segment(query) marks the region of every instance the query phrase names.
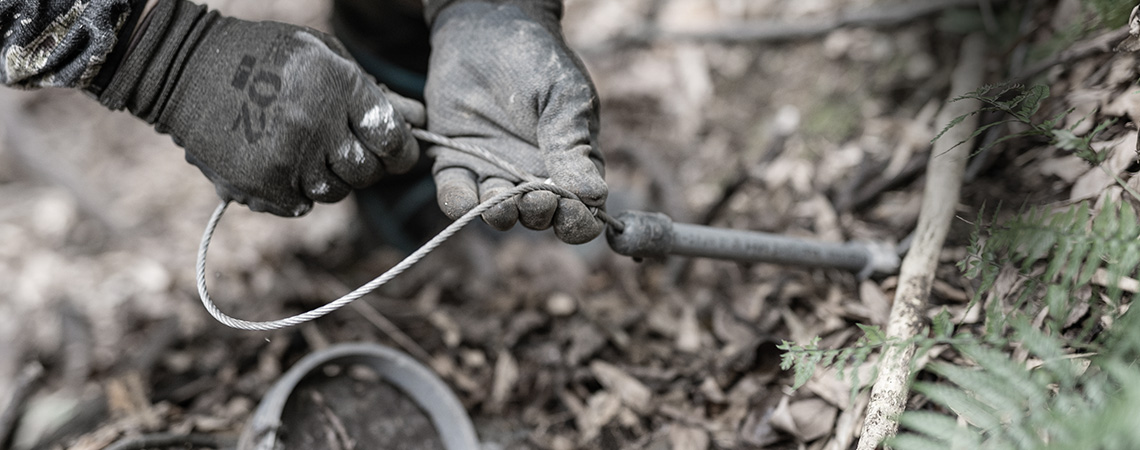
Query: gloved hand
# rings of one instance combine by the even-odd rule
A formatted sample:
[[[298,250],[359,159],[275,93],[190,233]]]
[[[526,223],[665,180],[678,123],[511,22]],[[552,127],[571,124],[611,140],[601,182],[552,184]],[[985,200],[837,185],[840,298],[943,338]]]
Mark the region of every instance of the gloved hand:
[[[424,124],[423,105],[390,93],[362,72],[336,40],[318,31],[280,23],[247,21],[223,17],[185,0],[160,0],[136,34],[132,49],[98,98],[111,109],[125,108],[154,125],[186,150],[186,157],[214,183],[219,196],[246,204],[252,209],[284,216],[298,216],[310,211],[313,201],[332,202],[345,198],[353,188],[366,187],[387,174],[410,170],[418,156],[418,148],[407,123]]]
[[[603,158],[597,147],[598,99],[591,81],[577,56],[565,45],[560,28],[561,2],[557,0],[487,0],[427,1],[425,12],[432,25],[432,51],[425,94],[430,131],[485,148],[522,169],[577,194],[582,201],[567,200],[545,191],[528,193],[483,214],[484,221],[500,230],[511,228],[517,220],[532,230],[553,227],[557,236],[567,243],[583,243],[596,237],[605,227],[590,209],[603,206],[607,196]],[[475,207],[478,203],[516,185],[508,173],[481,159],[440,146],[429,150],[436,158],[433,169],[440,208],[453,220]]]

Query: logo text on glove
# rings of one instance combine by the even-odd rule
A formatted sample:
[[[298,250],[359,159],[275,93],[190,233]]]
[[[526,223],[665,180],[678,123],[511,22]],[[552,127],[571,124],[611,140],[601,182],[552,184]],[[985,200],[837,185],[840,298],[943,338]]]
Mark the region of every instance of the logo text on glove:
[[[242,101],[240,112],[231,125],[230,130],[235,131],[241,128],[247,142],[252,144],[257,142],[266,132],[267,123],[265,110],[273,104],[277,99],[282,86],[281,78],[276,74],[263,69],[255,70],[257,63],[257,58],[245,54],[230,84],[240,91],[244,91],[246,99]]]

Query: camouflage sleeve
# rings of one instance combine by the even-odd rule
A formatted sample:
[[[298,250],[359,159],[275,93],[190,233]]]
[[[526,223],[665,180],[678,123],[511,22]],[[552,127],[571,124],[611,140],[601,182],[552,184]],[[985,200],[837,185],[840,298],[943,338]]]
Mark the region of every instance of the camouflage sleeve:
[[[120,51],[115,44],[129,39],[129,30],[122,30],[132,16],[131,11],[143,8],[138,0],[0,0],[0,84],[19,88],[62,87],[87,88],[113,53]],[[119,37],[122,31],[127,37]]]

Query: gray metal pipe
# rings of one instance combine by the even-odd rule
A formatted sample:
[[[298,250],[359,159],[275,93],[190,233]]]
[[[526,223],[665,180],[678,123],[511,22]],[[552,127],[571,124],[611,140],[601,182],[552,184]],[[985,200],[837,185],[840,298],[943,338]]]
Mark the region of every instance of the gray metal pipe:
[[[627,210],[614,218],[625,225],[621,233],[610,227],[607,231],[607,239],[611,248],[617,253],[637,258],[662,258],[669,255],[712,258],[744,262],[756,262],[839,269],[857,272],[861,276],[867,276],[874,272],[891,273],[898,269],[899,258],[893,251],[893,246],[872,243],[850,242],[841,244],[794,238],[766,233],[734,230],[673,222],[666,214]]]

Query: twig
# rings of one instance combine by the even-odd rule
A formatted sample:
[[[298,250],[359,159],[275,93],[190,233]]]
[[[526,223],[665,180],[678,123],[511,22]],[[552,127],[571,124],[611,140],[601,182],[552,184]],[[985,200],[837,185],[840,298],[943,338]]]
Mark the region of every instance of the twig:
[[[990,2],[975,0],[913,0],[905,3],[886,5],[851,11],[844,10],[834,17],[794,23],[783,21],[766,21],[729,25],[718,24],[715,30],[687,31],[675,31],[663,30],[651,25],[632,32],[624,38],[631,42],[646,42],[658,40],[705,41],[728,42],[777,42],[818,37],[838,29],[848,27],[883,27],[905,24],[929,15],[953,8],[967,7],[998,3],[1005,0],[994,0]]]
[[[410,337],[401,331],[398,326],[391,322],[381,313],[370,305],[364,302],[354,302],[353,306],[358,313],[388,336],[402,348],[416,358],[425,363],[431,362],[432,358],[430,354],[420,346]]]
[[[23,409],[24,405],[33,392],[44,372],[44,368],[39,362],[33,362],[23,369],[16,380],[12,393],[7,405],[0,413],[0,448],[8,448],[9,443],[13,436]]]
[[[963,175],[977,125],[977,118],[974,114],[936,141],[927,168],[927,183],[924,189],[922,205],[912,247],[902,262],[897,289],[887,328],[888,338],[906,341],[916,335],[924,323],[924,315],[940,253],[952,222],[962,183]],[[910,365],[916,347],[911,344],[904,346],[891,346],[884,351],[878,376],[872,390],[864,428],[857,449],[872,450],[897,431],[897,417],[904,409],[909,391]],[[985,41],[983,35],[975,33],[967,37],[962,44],[959,62],[953,74],[951,91],[953,96],[974,90],[983,84]],[[980,102],[960,100],[946,103],[937,121],[939,125],[948,123],[954,118],[981,108]]]
[[[360,315],[395,342],[401,348],[423,363],[428,363],[432,362],[432,356],[412,338],[406,334],[394,323],[378,310],[366,302],[352,302],[353,307]],[[326,284],[331,285],[341,293],[350,289],[347,284],[330,274],[326,274],[323,278]]]
[[[1016,81],[1022,82],[1035,76],[1057,65],[1066,65],[1070,63],[1096,54],[1109,52],[1129,34],[1128,26],[1120,28],[1102,33],[1092,38],[1074,44],[1054,57],[1037,63],[1029,67],[1014,77]]]

